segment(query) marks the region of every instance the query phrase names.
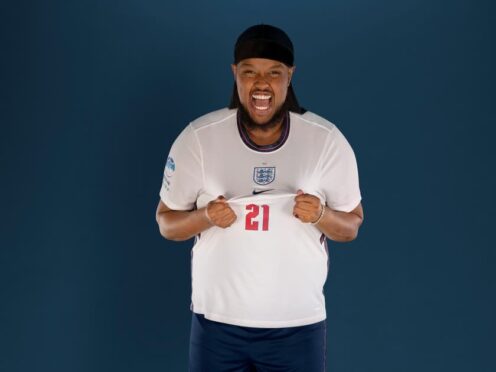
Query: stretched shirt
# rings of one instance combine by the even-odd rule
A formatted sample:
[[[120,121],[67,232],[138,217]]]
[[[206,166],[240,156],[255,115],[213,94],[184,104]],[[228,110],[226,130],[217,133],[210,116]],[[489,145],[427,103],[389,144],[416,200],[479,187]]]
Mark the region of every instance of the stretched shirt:
[[[237,325],[257,327],[284,327],[310,324],[325,319],[325,305],[323,289],[327,273],[327,257],[324,238],[315,226],[303,223],[292,215],[295,193],[299,189],[316,196],[331,209],[348,212],[355,208],[361,200],[355,156],[348,142],[335,125],[309,111],[302,115],[291,113],[285,120],[280,140],[272,146],[258,146],[252,142],[237,119],[237,110],[223,109],[203,116],[188,125],[174,142],[167,160],[160,195],[163,202],[173,210],[189,210],[202,207],[219,195],[224,195],[237,215],[236,223],[227,229],[212,227],[203,232],[195,242],[192,253],[192,310],[209,319]]]
[[[292,215],[295,193],[287,193],[267,192],[262,194],[233,198],[227,201],[237,216],[236,222],[228,228],[212,227],[201,234],[193,249],[192,277],[193,281],[193,311],[203,314],[209,319],[226,323],[256,327],[273,327],[309,324],[325,319],[325,304],[322,290],[327,274],[327,253],[324,239],[318,229],[312,225],[303,223]]]

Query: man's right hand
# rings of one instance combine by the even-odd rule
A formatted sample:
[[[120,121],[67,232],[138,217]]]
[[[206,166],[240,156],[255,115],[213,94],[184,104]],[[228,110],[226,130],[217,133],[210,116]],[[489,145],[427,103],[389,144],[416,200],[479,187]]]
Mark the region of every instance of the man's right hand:
[[[237,217],[236,215],[227,202],[224,196],[217,196],[217,199],[210,201],[207,205],[205,209],[205,214],[207,218],[212,225],[217,226],[223,228],[227,228],[233,224]]]

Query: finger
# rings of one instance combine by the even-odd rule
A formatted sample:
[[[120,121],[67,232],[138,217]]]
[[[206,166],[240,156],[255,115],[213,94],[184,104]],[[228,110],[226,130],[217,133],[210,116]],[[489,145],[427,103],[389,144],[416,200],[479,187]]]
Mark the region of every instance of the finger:
[[[230,213],[235,214],[233,209],[229,206],[230,205],[226,203],[224,204],[220,204],[219,207],[219,211],[221,211],[223,213]]]
[[[227,227],[231,226],[234,222],[236,219],[236,217],[231,216],[227,216],[223,218],[220,223],[221,223],[222,226]]]
[[[311,217],[317,215],[319,211],[316,209],[310,209],[312,210],[300,208],[299,207],[294,209],[294,214],[296,214],[300,216],[300,217],[305,216],[309,218],[313,218]]]
[[[219,203],[221,204],[226,203],[226,199],[223,195],[219,195],[216,199],[211,202],[215,203]]]
[[[211,207],[214,212],[215,210],[215,213],[222,213],[225,211],[232,210],[228,204],[226,203],[218,202],[214,202],[216,203],[213,203],[212,207]]]
[[[311,198],[303,197],[295,200],[297,204],[298,203],[303,203],[316,204],[314,205],[321,204],[320,199],[316,198]]]
[[[299,203],[295,205],[295,207],[300,209],[303,211],[311,212],[315,212],[320,211],[320,204],[301,203]]]
[[[226,227],[230,226],[232,223],[232,218],[224,217],[223,218],[217,219],[215,223],[216,223],[217,226],[225,228]]]
[[[309,201],[317,199],[317,198],[307,194],[302,194],[297,196],[293,199],[296,201]]]
[[[310,213],[316,213],[321,210],[319,209],[321,208],[320,205],[314,204],[302,203],[299,203],[295,204],[294,208],[297,208],[302,211]]]
[[[312,220],[312,217],[309,215],[308,214],[299,212],[294,216],[297,217],[300,221],[304,222],[308,222]]]
[[[236,217],[236,215],[234,211],[228,206],[226,207],[224,207],[217,212],[217,215],[220,217],[218,218],[231,217]]]
[[[300,192],[298,192],[294,199],[294,200],[298,200],[302,199],[305,195],[304,193]],[[302,190],[297,190],[300,191]]]
[[[303,214],[307,212],[303,211],[299,208],[294,208],[293,211],[293,216],[299,219],[300,219]]]
[[[301,209],[302,208],[295,208],[293,214],[296,215],[300,216],[300,217],[308,214],[309,212],[309,211]]]
[[[213,219],[218,223],[222,223],[226,221],[227,220],[232,218],[232,215],[228,213],[218,213],[211,217]]]
[[[234,221],[236,219],[236,215],[233,213],[226,213],[224,214],[223,214],[221,218],[224,220],[230,220]]]
[[[228,226],[231,226],[236,220],[237,219],[236,216],[232,216],[227,222]]]
[[[313,195],[307,194],[302,194],[295,197],[296,202],[297,201],[313,201],[317,202],[318,200],[320,203],[320,199],[317,197]]]
[[[298,213],[294,215],[296,216],[295,217],[299,219],[300,221],[305,222],[305,223],[310,221],[310,219],[307,215],[299,213]]]

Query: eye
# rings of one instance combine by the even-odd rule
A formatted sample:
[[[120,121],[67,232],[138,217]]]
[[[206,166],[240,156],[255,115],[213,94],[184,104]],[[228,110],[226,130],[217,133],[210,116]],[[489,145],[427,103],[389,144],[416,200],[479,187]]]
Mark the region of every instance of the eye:
[[[251,70],[245,70],[244,72],[243,70],[243,75],[248,76],[246,77],[251,77],[255,76],[255,72]]]
[[[281,74],[281,72],[276,70],[272,70],[274,71],[270,71],[269,73],[271,77],[279,77]]]

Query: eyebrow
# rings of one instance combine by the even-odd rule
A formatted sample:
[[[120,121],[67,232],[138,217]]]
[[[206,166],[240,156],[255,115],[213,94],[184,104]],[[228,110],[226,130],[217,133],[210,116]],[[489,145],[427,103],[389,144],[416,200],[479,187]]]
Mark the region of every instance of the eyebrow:
[[[250,63],[245,62],[241,62],[240,65],[240,67],[254,67],[254,65]],[[283,64],[281,63],[277,63],[269,67],[269,69],[276,68],[282,68],[283,66]]]

